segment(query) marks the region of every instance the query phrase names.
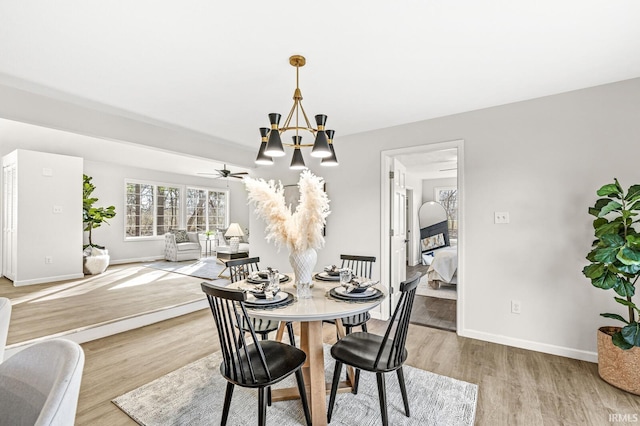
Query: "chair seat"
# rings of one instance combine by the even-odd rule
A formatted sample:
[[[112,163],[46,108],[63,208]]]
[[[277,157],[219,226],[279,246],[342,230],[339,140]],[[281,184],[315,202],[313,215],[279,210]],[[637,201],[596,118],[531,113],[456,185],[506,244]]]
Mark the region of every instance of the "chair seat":
[[[235,384],[245,387],[260,387],[269,386],[278,382],[290,375],[292,371],[302,366],[306,359],[305,353],[301,350],[289,345],[274,341],[267,340],[260,342],[266,361],[266,363],[271,375],[271,379],[269,379],[261,365],[256,347],[254,344],[246,346],[256,379],[252,381],[246,356],[242,353],[242,365],[244,369],[244,380],[240,373],[239,366],[236,365],[237,375],[229,374],[225,373],[224,362],[220,366],[220,372],[227,380]]]
[[[391,341],[388,342],[376,368],[374,367],[377,351],[372,351],[371,348],[381,347],[383,341],[383,337],[375,334],[360,332],[348,334],[332,346],[331,351],[332,357],[338,361],[352,366],[361,369],[374,372],[385,372],[392,371],[400,367],[407,357],[407,351],[404,349],[399,363],[387,364],[389,358],[389,351],[393,346]]]
[[[196,250],[201,250],[201,247],[199,243],[193,242],[186,242],[182,243],[177,243],[175,248],[179,251]]]

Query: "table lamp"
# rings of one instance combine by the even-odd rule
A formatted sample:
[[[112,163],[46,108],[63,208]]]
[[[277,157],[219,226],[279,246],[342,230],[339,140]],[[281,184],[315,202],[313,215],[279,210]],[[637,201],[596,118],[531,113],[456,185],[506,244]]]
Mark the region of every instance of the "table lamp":
[[[237,223],[231,223],[228,229],[225,234],[225,237],[230,237],[230,253],[237,253],[239,248],[240,237],[245,236],[239,224]]]

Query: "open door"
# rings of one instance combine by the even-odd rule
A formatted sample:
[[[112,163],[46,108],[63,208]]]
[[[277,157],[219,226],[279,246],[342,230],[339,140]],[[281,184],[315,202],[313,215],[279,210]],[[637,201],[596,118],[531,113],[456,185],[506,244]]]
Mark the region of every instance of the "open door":
[[[407,233],[406,194],[406,169],[398,160],[394,158],[390,175],[390,199],[391,203],[390,220],[390,253],[391,257],[390,280],[390,312],[393,312],[400,296],[399,288],[399,284],[406,279],[406,246],[407,241],[406,237]]]

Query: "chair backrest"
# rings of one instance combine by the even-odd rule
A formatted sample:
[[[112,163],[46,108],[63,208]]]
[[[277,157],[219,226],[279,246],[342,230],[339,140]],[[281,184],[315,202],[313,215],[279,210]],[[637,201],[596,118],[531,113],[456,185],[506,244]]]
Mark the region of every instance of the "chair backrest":
[[[379,350],[374,364],[374,368],[378,366],[383,354],[388,351],[388,355],[385,361],[388,365],[396,365],[401,364],[407,336],[409,321],[417,287],[422,274],[416,273],[414,276],[400,283],[400,290],[401,294],[400,299],[389,322],[382,344]],[[393,338],[389,340],[394,325],[396,326]],[[387,350],[387,345],[392,346]]]
[[[4,353],[7,339],[12,307],[10,300],[4,297],[0,297],[0,362],[1,364],[4,358]]]
[[[0,365],[0,402],[1,424],[27,424],[39,426],[46,425],[70,425],[74,424],[84,363],[84,352],[78,343],[62,339],[55,339],[35,344],[15,354]]]
[[[372,256],[344,255],[339,256],[342,261],[341,268],[350,268],[354,275],[371,279],[372,277],[372,268],[373,264],[376,260],[376,257]]]
[[[253,273],[259,271],[259,267],[258,264],[261,258],[257,257],[250,258],[246,258],[230,260],[225,262],[225,266],[229,268],[230,278],[231,283],[233,283],[246,279]]]
[[[216,324],[221,350],[223,357],[224,375],[244,384],[248,382],[257,383],[255,367],[260,367],[270,381],[271,377],[262,348],[257,338],[252,322],[249,318],[244,303],[246,299],[246,293],[241,290],[219,287],[203,282],[200,286],[206,295]],[[245,333],[237,325],[244,324],[245,330],[249,331],[254,344],[250,346],[245,338]],[[259,376],[265,376],[258,371]]]

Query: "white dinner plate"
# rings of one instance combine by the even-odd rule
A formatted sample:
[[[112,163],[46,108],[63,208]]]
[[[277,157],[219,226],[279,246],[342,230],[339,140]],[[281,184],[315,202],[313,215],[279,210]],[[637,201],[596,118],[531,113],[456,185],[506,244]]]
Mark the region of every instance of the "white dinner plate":
[[[247,293],[247,302],[254,304],[270,304],[279,302],[285,299],[289,294],[285,292],[281,291],[275,295],[272,299],[260,298],[255,297],[252,293]]]

